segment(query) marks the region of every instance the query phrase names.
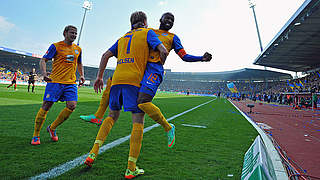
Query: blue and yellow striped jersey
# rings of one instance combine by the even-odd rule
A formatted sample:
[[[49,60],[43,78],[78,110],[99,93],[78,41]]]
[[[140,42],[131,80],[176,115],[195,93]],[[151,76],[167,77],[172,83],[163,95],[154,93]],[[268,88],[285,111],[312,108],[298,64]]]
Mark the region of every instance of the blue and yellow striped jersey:
[[[74,44],[70,45],[66,44],[64,41],[60,41],[51,45],[46,53],[46,54],[42,57],[49,60],[54,59],[52,65],[52,71],[49,77],[52,79],[52,83],[71,84],[76,84],[76,74],[77,62],[81,62],[81,52],[82,52],[80,47]]]
[[[143,77],[146,66],[149,56],[149,47],[155,49],[161,42],[156,35],[153,30],[145,28],[138,28],[128,32],[123,36],[109,49],[117,58],[117,64],[112,80],[112,85],[123,84],[127,84],[136,86],[140,88],[140,83]]]

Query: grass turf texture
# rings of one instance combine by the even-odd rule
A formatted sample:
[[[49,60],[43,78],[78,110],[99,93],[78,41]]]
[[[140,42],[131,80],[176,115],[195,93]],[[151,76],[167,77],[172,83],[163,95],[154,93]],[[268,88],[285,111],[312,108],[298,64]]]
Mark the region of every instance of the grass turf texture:
[[[258,133],[236,110],[226,99],[218,99],[210,103],[170,121],[176,125],[176,143],[173,149],[167,149],[167,139],[162,127],[157,127],[144,134],[141,152],[137,165],[147,172],[138,179],[240,179],[244,154]],[[40,134],[41,146],[31,146],[30,143],[33,132],[35,115],[41,106],[44,91],[44,87],[36,87],[35,93],[27,93],[27,86],[18,86],[18,91],[14,92],[12,87],[8,91],[5,84],[0,86],[0,177],[7,179],[21,179],[31,177],[47,171],[57,166],[89,152],[92,146],[99,128],[95,125],[80,120],[79,116],[91,114],[97,110],[101,96],[94,93],[93,88],[79,88],[79,101],[76,109],[67,121],[57,128],[57,133],[59,137],[59,142],[51,142],[49,135],[46,131],[46,127],[53,122],[59,112],[65,107],[65,103],[55,103],[49,112]],[[129,141],[125,142],[99,155],[92,168],[88,169],[82,165],[56,178],[57,179],[123,179],[127,163],[129,148]],[[158,93],[154,102],[162,111],[167,119],[171,117],[212,99],[212,97],[187,96],[168,93]],[[120,117],[107,138],[105,144],[130,134],[132,125],[131,120],[131,113],[121,112]],[[189,124],[207,126],[207,129],[182,126],[181,124]],[[155,123],[150,118],[146,116],[145,127],[149,127]],[[233,174],[233,177],[228,177],[227,174]]]

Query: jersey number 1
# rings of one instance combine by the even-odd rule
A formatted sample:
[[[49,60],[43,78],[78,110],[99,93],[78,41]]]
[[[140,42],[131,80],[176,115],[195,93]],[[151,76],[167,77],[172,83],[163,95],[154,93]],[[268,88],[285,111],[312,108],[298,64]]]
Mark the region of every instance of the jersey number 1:
[[[126,53],[129,54],[130,53],[130,49],[132,37],[134,35],[130,34],[132,35],[127,35],[123,38],[129,38],[128,45],[127,44],[127,49]]]

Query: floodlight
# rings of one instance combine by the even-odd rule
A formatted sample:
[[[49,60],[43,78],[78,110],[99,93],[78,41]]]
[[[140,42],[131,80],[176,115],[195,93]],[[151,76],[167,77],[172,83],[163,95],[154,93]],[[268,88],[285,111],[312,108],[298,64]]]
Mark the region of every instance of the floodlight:
[[[254,0],[248,0],[249,4],[249,7],[252,7],[256,5]]]
[[[84,22],[86,14],[87,11],[92,9],[92,3],[87,0],[85,0],[82,7],[83,8],[85,9],[84,14],[82,21],[79,35],[78,40],[77,46],[78,45],[79,45],[81,35]]]
[[[92,7],[92,3],[87,0],[85,0],[82,7],[87,10],[91,10]]]

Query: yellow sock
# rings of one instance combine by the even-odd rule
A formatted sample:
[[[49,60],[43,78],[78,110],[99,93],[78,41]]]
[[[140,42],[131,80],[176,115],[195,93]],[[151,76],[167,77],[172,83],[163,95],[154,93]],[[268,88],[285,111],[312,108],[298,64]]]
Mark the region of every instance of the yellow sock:
[[[60,112],[60,113],[57,117],[55,121],[50,125],[50,129],[53,130],[54,130],[67,119],[68,119],[68,118],[73,111],[66,107]]]
[[[91,150],[90,153],[95,153],[96,157],[99,151],[99,147],[101,147],[106,139],[108,135],[114,124],[114,121],[112,117],[108,117],[103,121],[102,125],[101,125],[97,135],[96,138],[94,145]]]
[[[170,125],[161,112],[160,109],[151,102],[146,102],[148,103],[143,103],[138,105],[139,108],[147,114],[148,114],[149,117],[159,124],[164,128],[166,132],[170,131],[172,127]]]
[[[103,92],[102,98],[100,102],[99,108],[98,109],[94,115],[97,117],[95,118],[102,119],[104,115],[109,104],[109,97],[111,85],[112,82],[110,77],[107,81],[107,84],[105,90]]]
[[[46,118],[48,111],[46,111],[41,108],[40,109],[37,114],[35,119],[35,123],[33,136],[38,136],[40,135],[40,131]]]
[[[144,125],[139,123],[134,123],[133,126],[130,139],[130,149],[128,161],[128,169],[132,170],[130,171],[135,171],[136,167],[136,163],[139,156],[142,143],[143,135],[143,131]]]

